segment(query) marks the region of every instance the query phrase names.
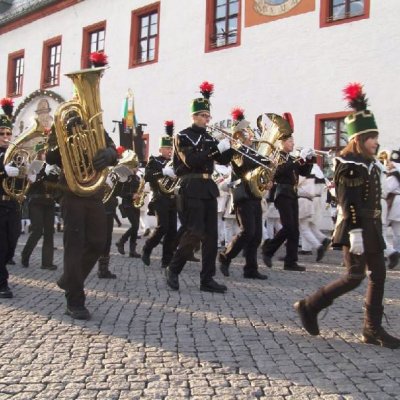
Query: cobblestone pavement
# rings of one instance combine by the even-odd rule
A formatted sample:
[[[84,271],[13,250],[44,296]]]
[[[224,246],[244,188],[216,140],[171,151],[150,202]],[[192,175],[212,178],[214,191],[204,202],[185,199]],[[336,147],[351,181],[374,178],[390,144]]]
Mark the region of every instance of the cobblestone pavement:
[[[302,263],[308,266],[305,273],[282,271],[282,262],[276,261],[272,270],[261,266],[260,271],[268,274],[268,281],[243,280],[240,257],[233,263],[231,277],[224,279],[218,270],[217,278],[227,284],[228,292],[224,295],[199,292],[199,265],[193,262],[186,266],[180,278],[181,288],[179,292],[168,291],[161,268],[159,253],[154,253],[151,267],[145,267],[140,261],[112,253],[112,269],[119,277],[115,280],[99,280],[93,271],[87,282],[87,305],[93,316],[90,321],[75,321],[64,314],[65,303],[62,291],[55,284],[62,265],[62,240],[60,232],[56,238],[55,262],[60,266],[57,272],[40,270],[40,245],[35,250],[29,269],[21,268],[19,254],[27,236],[22,234],[15,259],[18,265],[9,267],[14,298],[0,300],[0,399],[189,399],[297,399],[400,399],[400,350],[391,350],[361,343],[360,338],[363,316],[362,306],[365,285],[336,301],[319,323],[323,332],[320,337],[311,337],[302,330],[292,306],[295,301],[336,277],[343,271],[340,267],[340,252],[330,251],[322,264],[315,264],[312,257],[302,257]],[[389,271],[387,281],[385,311],[390,323],[389,332],[400,333],[400,271]]]

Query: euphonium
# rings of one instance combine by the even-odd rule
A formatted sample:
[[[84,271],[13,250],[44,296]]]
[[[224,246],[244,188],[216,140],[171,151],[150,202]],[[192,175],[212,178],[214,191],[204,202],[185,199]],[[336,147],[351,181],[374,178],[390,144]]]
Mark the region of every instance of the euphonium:
[[[180,178],[178,177],[172,178],[168,176],[163,176],[162,178],[158,179],[157,183],[161,192],[165,194],[173,194],[174,190],[178,186],[180,182]],[[165,165],[171,167],[173,166],[173,161],[171,160]]]
[[[276,169],[282,162],[279,149],[276,147],[276,143],[284,132],[293,132],[288,121],[279,115],[268,112],[267,117],[273,122],[267,127],[262,127],[262,133],[260,139],[256,141],[259,142],[257,149],[257,152],[271,161],[269,168],[265,168],[259,167],[247,173],[245,177],[251,191],[256,197],[261,198],[263,197],[268,189],[269,184],[273,181]],[[261,115],[257,120],[259,125],[262,117]]]
[[[110,199],[114,192],[116,188],[118,182],[122,182],[126,181],[129,176],[134,174],[134,170],[138,167],[139,162],[136,154],[133,150],[127,149],[122,154],[122,158],[118,160],[118,165],[108,168],[108,174],[113,184],[111,188],[108,184],[104,184],[105,193],[102,201],[105,203]]]
[[[31,184],[27,177],[27,171],[32,162],[37,158],[37,145],[44,144],[46,140],[46,136],[41,127],[40,129],[38,120],[35,118],[33,126],[26,132],[17,137],[15,141],[11,142],[4,155],[4,165],[11,163],[16,167],[20,169],[20,175],[17,177],[8,177],[3,180],[3,189],[9,196],[22,203]]]
[[[108,170],[96,171],[93,166],[92,161],[97,151],[106,147],[99,90],[100,79],[106,67],[100,67],[77,71],[65,75],[71,78],[76,89],[76,99],[64,103],[55,111],[54,124],[63,165],[63,169],[69,189],[78,196],[90,196],[102,187],[108,174]]]

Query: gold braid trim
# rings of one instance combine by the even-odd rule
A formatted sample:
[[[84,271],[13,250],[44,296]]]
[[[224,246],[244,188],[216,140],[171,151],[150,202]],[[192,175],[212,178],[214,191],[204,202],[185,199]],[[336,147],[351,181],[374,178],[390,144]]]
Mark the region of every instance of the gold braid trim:
[[[350,178],[342,176],[339,179],[339,184],[341,184],[347,187],[358,187],[363,185],[364,183],[364,181],[362,177],[354,178]]]

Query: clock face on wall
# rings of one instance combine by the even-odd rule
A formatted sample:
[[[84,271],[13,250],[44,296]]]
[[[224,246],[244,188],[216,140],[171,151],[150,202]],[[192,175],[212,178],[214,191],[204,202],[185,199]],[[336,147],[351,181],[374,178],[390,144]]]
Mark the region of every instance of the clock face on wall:
[[[284,14],[290,11],[304,0],[254,0],[254,10],[258,13],[262,15],[269,16],[276,16]]]

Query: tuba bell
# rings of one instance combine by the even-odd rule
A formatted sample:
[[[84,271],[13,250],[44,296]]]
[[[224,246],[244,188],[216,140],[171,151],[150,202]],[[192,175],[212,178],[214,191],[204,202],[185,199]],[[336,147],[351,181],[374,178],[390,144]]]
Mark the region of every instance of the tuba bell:
[[[161,192],[165,194],[169,195],[173,194],[175,190],[179,185],[181,181],[182,180],[178,177],[172,178],[168,176],[163,176],[163,177],[157,180],[158,185]],[[171,167],[173,166],[173,162],[171,159],[166,165],[166,166]]]
[[[260,138],[258,140],[257,152],[271,161],[271,167],[267,169],[266,168],[258,167],[255,169],[248,172],[245,177],[251,191],[256,197],[261,198],[265,195],[271,182],[273,181],[276,169],[282,162],[282,161],[279,149],[276,147],[276,143],[284,134],[288,134],[294,132],[288,120],[277,114],[269,113],[265,115],[270,119],[271,123],[268,127],[266,125],[262,126],[261,122],[262,118],[261,114],[257,119],[257,124],[262,133]]]
[[[93,166],[93,159],[97,151],[106,147],[100,99],[99,83],[106,67],[98,67],[96,68],[86,69],[66,74],[73,82],[76,89],[76,98],[64,103],[56,110],[54,118],[54,126],[66,181],[70,190],[78,196],[90,196],[102,188],[109,170],[96,171]]]
[[[6,177],[3,181],[3,188],[6,193],[20,203],[24,201],[27,192],[31,184],[27,177],[27,172],[38,173],[41,168],[44,164],[44,162],[34,161],[36,162],[35,171],[29,170],[32,163],[37,157],[38,153],[37,148],[45,144],[46,140],[46,136],[36,117],[33,126],[26,132],[18,136],[14,141],[10,143],[4,155],[4,164],[12,163],[15,167],[19,168],[20,172],[19,176],[15,177]]]

